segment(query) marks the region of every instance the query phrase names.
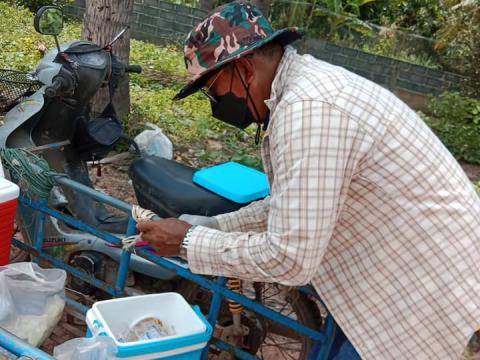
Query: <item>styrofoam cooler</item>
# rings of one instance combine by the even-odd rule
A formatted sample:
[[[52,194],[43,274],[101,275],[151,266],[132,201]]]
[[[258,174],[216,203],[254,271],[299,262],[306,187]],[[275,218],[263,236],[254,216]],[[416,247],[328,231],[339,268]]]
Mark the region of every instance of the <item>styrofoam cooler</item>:
[[[208,343],[212,335],[212,327],[201,313],[198,307],[192,308],[179,293],[162,293],[156,294],[136,296],[96,302],[87,313],[86,320],[88,327],[87,336],[109,336],[114,340],[117,347],[116,359],[126,359],[145,360],[150,359],[187,360],[196,360],[201,358],[201,353]],[[175,335],[162,337],[157,339],[143,340],[132,342],[121,342],[117,339],[127,327],[147,317],[155,317],[174,329]]]
[[[14,223],[17,204],[17,200],[19,195],[19,190],[18,186],[2,177],[0,177],[0,266],[8,264],[10,255],[11,243],[14,227]]]

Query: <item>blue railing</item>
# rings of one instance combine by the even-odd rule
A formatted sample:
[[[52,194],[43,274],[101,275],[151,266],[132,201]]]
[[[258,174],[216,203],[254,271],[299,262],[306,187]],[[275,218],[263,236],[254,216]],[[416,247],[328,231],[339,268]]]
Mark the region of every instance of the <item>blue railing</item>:
[[[320,351],[316,357],[317,360],[323,360],[327,357],[335,325],[332,317],[328,314],[321,330],[310,328],[243,295],[231,290],[225,286],[227,279],[222,277],[212,280],[206,277],[192,273],[185,265],[176,260],[158,256],[147,249],[137,247],[135,254],[176,273],[180,277],[193,281],[202,287],[211,291],[213,295],[208,316],[208,320],[214,328],[217,322],[222,301],[225,298],[232,300],[274,322],[282,325],[313,340],[315,344],[320,345]],[[115,297],[125,296],[125,287],[131,254],[128,250],[122,250],[115,287],[52,256],[43,249],[46,215],[51,216],[58,219],[75,228],[89,233],[113,245],[121,245],[121,238],[88,225],[74,218],[49,207],[45,200],[34,200],[24,196],[20,196],[20,206],[25,206],[35,210],[39,213],[36,217],[33,242],[34,247],[13,239],[13,245],[34,255],[36,261],[45,260],[54,266],[65,270],[72,275],[106,292]],[[82,194],[93,198],[102,203],[110,205],[130,214],[126,236],[136,234],[136,224],[131,215],[131,205],[90,188],[65,177],[56,177],[58,183]],[[257,357],[218,339],[213,339],[212,344],[219,349],[230,351],[238,358],[247,360],[258,359]],[[0,336],[0,346],[10,351],[8,346],[18,340],[9,338],[8,334]],[[68,305],[84,313],[87,309],[84,305],[68,298]],[[38,359],[43,360],[52,358],[48,356],[38,355]],[[204,360],[207,355],[208,349],[204,352]],[[19,356],[21,352],[11,351]],[[303,291],[313,293],[308,288]]]

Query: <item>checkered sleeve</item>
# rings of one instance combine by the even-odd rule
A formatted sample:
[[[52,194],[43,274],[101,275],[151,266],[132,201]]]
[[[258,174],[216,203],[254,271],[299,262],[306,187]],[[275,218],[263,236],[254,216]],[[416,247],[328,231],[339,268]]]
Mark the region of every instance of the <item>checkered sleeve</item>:
[[[242,232],[246,232],[250,231],[255,232],[264,232],[267,228],[267,223],[269,203],[269,196],[268,198],[253,202],[237,211],[215,216],[215,218],[218,222],[221,230],[225,232],[232,232],[237,231]]]
[[[188,260],[191,270],[198,273],[244,278],[254,281],[275,282],[294,286],[309,283],[317,270],[330,239],[339,212],[346,195],[364,135],[356,122],[327,103],[315,101],[303,101],[286,105],[277,114],[271,132],[272,161],[276,171],[272,185],[267,224],[267,230],[261,233],[249,232],[228,232],[199,227],[192,233],[188,251]]]

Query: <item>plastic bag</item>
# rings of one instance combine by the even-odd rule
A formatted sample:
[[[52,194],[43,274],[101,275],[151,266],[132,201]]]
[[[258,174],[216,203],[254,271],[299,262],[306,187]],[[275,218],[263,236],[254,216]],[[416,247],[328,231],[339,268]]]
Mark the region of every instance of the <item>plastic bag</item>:
[[[162,337],[175,335],[175,329],[171,326],[169,326],[156,317],[146,317],[125,328],[124,330],[117,339],[117,341],[122,342],[131,342],[155,339],[161,338]]]
[[[66,277],[66,271],[58,269],[42,269],[36,263],[22,262],[0,267],[0,326],[26,341],[33,346],[38,346],[49,336],[61,318],[65,304],[64,288]]]
[[[159,127],[154,124],[148,123],[145,125],[151,130],[145,130],[135,137],[134,141],[136,142],[139,147],[142,154],[145,155],[152,155],[169,159],[172,159],[173,155],[173,147],[172,143],[169,138],[165,135]]]
[[[88,338],[78,338],[72,339],[54,348],[54,352],[53,355],[56,360],[105,360],[114,358],[116,351],[116,346],[112,338],[104,336],[98,336],[100,337]]]

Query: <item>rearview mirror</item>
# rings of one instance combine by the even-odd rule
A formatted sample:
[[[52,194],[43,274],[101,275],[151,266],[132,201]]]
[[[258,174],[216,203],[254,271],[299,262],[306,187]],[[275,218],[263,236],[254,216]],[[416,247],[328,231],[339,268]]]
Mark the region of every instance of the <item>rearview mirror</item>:
[[[60,34],[63,29],[63,15],[62,11],[58,8],[53,6],[42,6],[37,12],[34,19],[34,27],[36,31],[44,35],[51,35],[56,36]]]

